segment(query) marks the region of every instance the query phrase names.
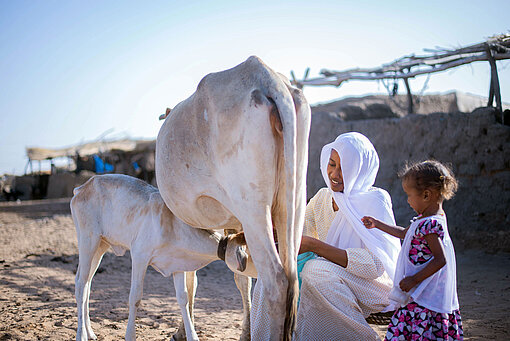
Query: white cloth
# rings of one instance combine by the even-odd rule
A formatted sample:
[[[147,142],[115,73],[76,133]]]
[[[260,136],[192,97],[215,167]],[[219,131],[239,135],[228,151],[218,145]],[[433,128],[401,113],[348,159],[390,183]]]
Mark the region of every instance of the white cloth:
[[[365,320],[366,316],[373,312],[382,310],[388,303],[388,293],[391,287],[391,281],[385,272],[382,264],[365,249],[347,249],[349,260],[347,268],[342,267],[323,258],[317,258],[306,263],[303,272],[303,282],[301,294],[301,302],[298,309],[296,330],[294,341],[333,340],[379,340],[378,335]],[[384,271],[384,275],[375,280],[371,279]]]
[[[297,322],[295,336],[295,341],[328,340],[364,340],[377,339],[377,334],[365,320],[369,314],[384,310],[389,304],[388,294],[393,284],[380,260],[364,248],[347,248],[348,264],[345,268],[321,257],[307,262],[302,271],[303,284],[301,288],[301,302],[298,309]],[[309,202],[306,209],[304,235],[314,237],[322,241],[326,240],[328,232],[337,213],[332,210],[332,192],[326,188],[322,188]]]
[[[451,313],[459,308],[457,293],[456,274],[456,262],[453,244],[449,235],[447,225],[447,221],[445,215],[435,215],[416,220],[412,223],[407,232],[398,258],[396,271],[394,279],[394,286],[398,286],[400,282],[404,277],[413,275],[422,270],[429,262],[422,264],[412,264],[409,258],[409,253],[411,246],[411,242],[420,223],[427,219],[432,220],[436,220],[443,228],[444,233],[443,240],[439,239],[442,244],[446,261],[446,265],[432,275],[410,290],[409,293],[413,301],[431,310],[441,313]]]
[[[321,153],[321,170],[325,181],[331,192],[331,186],[327,171],[327,167],[332,149],[336,150],[339,155],[344,185],[344,192],[332,192],[334,200],[338,207],[339,211],[332,223],[327,236],[326,243],[341,249],[354,248],[366,248],[382,262],[386,271],[392,279],[394,275],[397,257],[400,250],[400,243],[398,239],[377,229],[368,229],[361,223],[361,218],[366,215],[370,215],[389,224],[395,224],[391,204],[391,199],[388,193],[382,189],[373,187],[379,167],[379,160],[376,150],[368,138],[357,132],[341,134],[335,141],[324,146]]]

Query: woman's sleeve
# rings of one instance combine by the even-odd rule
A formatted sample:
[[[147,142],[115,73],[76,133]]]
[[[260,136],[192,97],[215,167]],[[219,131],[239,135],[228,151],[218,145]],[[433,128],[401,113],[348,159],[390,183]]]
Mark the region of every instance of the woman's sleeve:
[[[316,202],[316,197],[313,197],[307,205],[306,207],[305,214],[304,224],[303,235],[306,236],[312,237],[318,239],[318,235],[317,231],[314,211],[314,207]]]
[[[348,263],[345,269],[349,272],[355,275],[369,280],[373,280],[383,275],[385,270],[383,265],[381,261],[371,253],[367,250],[363,248],[348,248],[346,250],[348,259]]]

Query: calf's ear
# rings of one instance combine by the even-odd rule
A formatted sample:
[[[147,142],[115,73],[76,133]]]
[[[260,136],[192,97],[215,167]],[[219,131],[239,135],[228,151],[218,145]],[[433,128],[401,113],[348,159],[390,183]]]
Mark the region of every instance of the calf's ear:
[[[238,246],[237,248],[236,246],[236,257],[238,265],[237,270],[243,272],[246,270],[247,263],[248,259],[248,255],[244,249],[242,247]]]

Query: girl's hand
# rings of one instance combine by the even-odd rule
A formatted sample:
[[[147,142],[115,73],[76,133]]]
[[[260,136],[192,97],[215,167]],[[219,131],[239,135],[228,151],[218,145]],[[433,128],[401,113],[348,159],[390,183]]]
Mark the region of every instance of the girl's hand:
[[[364,216],[361,220],[365,227],[368,229],[376,228],[377,227],[376,225],[378,221],[374,218],[369,216]]]
[[[411,276],[410,277],[406,277],[400,281],[399,285],[402,290],[402,291],[407,292],[419,283],[413,278],[415,277]]]

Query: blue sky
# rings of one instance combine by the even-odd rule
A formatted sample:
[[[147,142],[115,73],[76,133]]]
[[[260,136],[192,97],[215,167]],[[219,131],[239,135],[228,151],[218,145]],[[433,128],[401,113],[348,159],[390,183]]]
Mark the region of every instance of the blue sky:
[[[158,115],[191,95],[202,77],[208,73],[223,70],[237,65],[251,55],[258,55],[272,68],[288,76],[293,69],[299,79],[310,66],[310,77],[317,76],[321,68],[340,70],[356,67],[375,67],[412,53],[423,54],[423,48],[445,47],[452,48],[480,42],[494,34],[509,32],[510,1],[394,1],[231,1],[20,1],[0,0],[0,166],[0,173],[22,173],[26,163],[25,146],[59,148],[95,139],[109,129],[113,129],[108,138],[125,136],[155,138],[161,125]],[[487,96],[489,87],[489,64],[480,62],[431,76],[425,94],[456,90]],[[338,87],[305,87],[305,95],[310,103],[329,101],[340,97],[386,92],[380,83],[352,81]],[[498,65],[503,101],[510,102],[510,61],[501,61]],[[412,89],[419,93],[426,78],[422,76],[410,81]]]

